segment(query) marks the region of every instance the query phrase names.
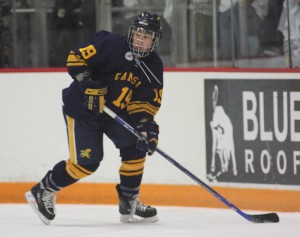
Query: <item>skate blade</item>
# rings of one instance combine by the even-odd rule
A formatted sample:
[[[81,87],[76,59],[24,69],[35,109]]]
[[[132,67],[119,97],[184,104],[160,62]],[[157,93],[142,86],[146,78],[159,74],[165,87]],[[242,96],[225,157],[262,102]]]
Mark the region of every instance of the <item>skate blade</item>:
[[[120,220],[121,222],[126,223],[134,224],[137,223],[153,223],[158,221],[160,219],[156,216],[155,216],[147,218],[142,218],[137,216],[127,215],[121,215]]]
[[[32,193],[30,192],[32,191],[28,191],[27,193],[26,191],[25,197],[28,203],[32,208],[37,215],[44,224],[49,225],[51,221],[45,217],[39,212],[37,204],[35,199]]]

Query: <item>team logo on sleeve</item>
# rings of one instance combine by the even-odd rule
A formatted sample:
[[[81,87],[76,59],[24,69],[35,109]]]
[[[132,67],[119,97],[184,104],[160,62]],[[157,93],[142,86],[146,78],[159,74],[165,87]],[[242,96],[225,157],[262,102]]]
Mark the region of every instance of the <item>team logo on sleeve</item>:
[[[128,52],[125,54],[125,58],[129,61],[132,61],[133,60],[133,56],[132,52]]]

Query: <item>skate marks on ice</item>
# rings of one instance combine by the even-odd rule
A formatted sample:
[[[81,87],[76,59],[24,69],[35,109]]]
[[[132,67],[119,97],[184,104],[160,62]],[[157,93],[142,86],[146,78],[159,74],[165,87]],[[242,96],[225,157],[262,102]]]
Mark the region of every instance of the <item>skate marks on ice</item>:
[[[163,237],[167,236],[178,237],[187,236],[191,237],[208,236],[253,237],[263,237],[267,236],[278,237],[287,236],[292,237],[296,237],[300,236],[300,213],[280,213],[281,223],[259,224],[254,224],[242,219],[235,213],[230,210],[224,209],[218,209],[175,207],[165,207],[157,206],[159,221],[155,223],[135,224],[127,224],[119,222],[118,205],[57,205],[57,215],[54,221],[48,226],[42,223],[32,210],[28,204],[0,204],[0,236],[3,237],[65,237],[75,237],[79,236],[96,237],[102,236],[109,237],[129,236],[131,237],[150,236]],[[248,213],[255,214],[258,212],[251,212]]]

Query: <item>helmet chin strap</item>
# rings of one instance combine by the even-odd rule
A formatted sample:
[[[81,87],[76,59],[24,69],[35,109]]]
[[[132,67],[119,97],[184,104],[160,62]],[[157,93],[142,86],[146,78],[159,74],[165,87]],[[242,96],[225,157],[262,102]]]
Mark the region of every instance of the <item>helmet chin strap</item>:
[[[150,49],[146,50],[147,51],[143,50],[135,49],[133,46],[132,51],[133,55],[137,58],[141,58],[147,56],[151,53]]]

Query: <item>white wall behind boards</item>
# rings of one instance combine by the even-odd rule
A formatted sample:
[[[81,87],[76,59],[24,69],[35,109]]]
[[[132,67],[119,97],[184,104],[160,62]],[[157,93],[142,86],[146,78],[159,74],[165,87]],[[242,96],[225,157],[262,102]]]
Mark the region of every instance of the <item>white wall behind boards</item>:
[[[0,162],[0,182],[15,181],[25,182],[38,181],[59,161],[68,159],[68,147],[65,126],[61,108],[61,90],[72,82],[67,73],[59,72],[57,73],[0,73]],[[159,147],[177,161],[201,179],[205,180],[206,172],[205,129],[204,96],[204,78],[257,78],[299,78],[299,74],[275,73],[235,73],[211,72],[207,73],[199,72],[165,72],[164,77],[165,82],[162,106],[156,118],[160,128],[160,136]],[[157,153],[146,160],[144,183],[189,184],[196,183]],[[105,156],[97,172],[82,181],[86,182],[117,182],[120,159],[118,152],[107,138],[104,145]]]

